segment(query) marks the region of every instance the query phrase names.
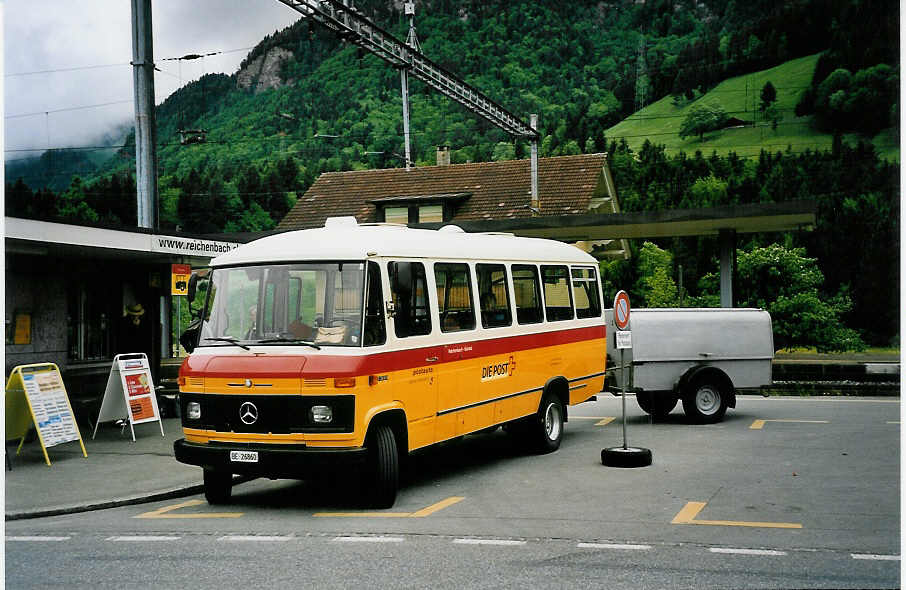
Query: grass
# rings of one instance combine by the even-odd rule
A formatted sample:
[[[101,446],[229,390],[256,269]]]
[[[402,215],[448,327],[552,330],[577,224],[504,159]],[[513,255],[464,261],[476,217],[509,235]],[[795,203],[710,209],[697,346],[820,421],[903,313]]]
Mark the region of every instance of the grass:
[[[774,152],[788,150],[797,152],[831,149],[833,136],[812,128],[812,116],[795,117],[795,106],[810,83],[820,53],[790,61],[770,69],[725,80],[697,100],[676,107],[670,95],[644,108],[606,131],[607,140],[617,140],[624,137],[634,151],[638,151],[646,139],[656,144],[663,144],[670,155],[679,152],[693,153],[700,150],[707,156],[713,151],[723,155],[733,150],[742,157],[758,156],[762,148]],[[679,132],[683,119],[694,105],[718,101],[730,116],[750,123],[745,126],[708,133],[700,140],[698,136],[680,139]],[[777,107],[783,116],[776,129],[771,129],[771,122],[763,120],[758,108],[761,90],[768,80],[777,88]],[[882,156],[899,162],[899,138],[895,130],[885,130],[873,138],[861,138],[872,142]],[[861,137],[852,133],[845,139],[854,143]]]
[[[860,352],[818,353],[815,348],[796,348],[792,350],[780,350],[775,353],[775,358],[779,360],[825,360],[832,361],[836,359],[842,360],[859,361],[892,362],[900,361],[900,349],[895,347],[873,347]]]

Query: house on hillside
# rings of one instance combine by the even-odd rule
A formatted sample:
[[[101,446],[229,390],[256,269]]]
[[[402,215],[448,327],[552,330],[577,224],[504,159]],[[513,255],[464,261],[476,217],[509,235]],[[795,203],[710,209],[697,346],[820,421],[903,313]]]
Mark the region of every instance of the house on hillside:
[[[322,227],[326,218],[336,216],[354,216],[360,222],[419,223],[498,220],[532,217],[530,160],[520,160],[450,165],[448,148],[438,148],[438,165],[425,167],[363,170],[322,174],[278,225],[278,231]],[[620,213],[617,195],[605,153],[538,159],[539,216],[557,216],[596,213]],[[602,240],[577,244],[597,257],[629,256],[626,240]]]

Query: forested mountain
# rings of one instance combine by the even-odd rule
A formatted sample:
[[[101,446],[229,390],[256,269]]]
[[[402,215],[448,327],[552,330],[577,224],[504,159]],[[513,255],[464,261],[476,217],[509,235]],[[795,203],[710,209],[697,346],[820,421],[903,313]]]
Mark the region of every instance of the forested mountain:
[[[819,199],[822,214],[816,239],[805,244],[827,274],[829,294],[851,287],[862,259],[835,251],[826,240],[839,238],[840,207],[889,213],[874,226],[846,227],[847,235],[891,236],[894,242],[869,247],[894,251],[899,220],[897,170],[860,141],[881,132],[898,137],[899,18],[897,3],[881,0],[616,0],[604,1],[428,0],[417,3],[416,28],[424,53],[519,116],[539,113],[542,157],[611,150],[624,210],[802,198]],[[207,75],[172,94],[158,108],[161,226],[199,232],[271,229],[303,191],[324,171],[400,166],[403,148],[399,73],[382,61],[337,38],[319,25],[302,20],[262,40],[233,76]],[[769,79],[791,114],[814,134],[825,134],[827,150],[740,149],[726,142],[717,153],[696,154],[695,138],[709,128],[695,127],[688,153],[662,150],[655,132],[648,142],[626,142],[606,131],[646,106],[664,100],[711,117],[713,134],[728,124],[707,94],[726,79],[759,72],[816,54],[811,79],[796,82],[795,97],[786,96],[786,79]],[[130,136],[117,156],[93,171],[83,158],[55,167],[54,175],[80,174],[64,186],[22,172],[23,182],[7,174],[7,214],[85,222],[134,223],[134,140]],[[453,163],[527,157],[528,147],[415,80],[410,80],[412,144],[417,165],[433,164],[436,145],[450,145]],[[403,40],[409,27],[400,2],[358,0],[356,7]],[[675,262],[703,277],[710,252],[687,245]],[[769,120],[776,100],[760,85],[762,120]],[[868,326],[874,341],[888,341],[896,328]],[[810,176],[858,165],[858,175],[834,174],[820,182]],[[897,316],[897,300],[888,296],[880,304],[892,310],[881,322]],[[704,192],[696,182],[712,177],[722,190]],[[852,268],[837,273],[841,254]],[[179,134],[186,129],[205,130],[205,134]]]

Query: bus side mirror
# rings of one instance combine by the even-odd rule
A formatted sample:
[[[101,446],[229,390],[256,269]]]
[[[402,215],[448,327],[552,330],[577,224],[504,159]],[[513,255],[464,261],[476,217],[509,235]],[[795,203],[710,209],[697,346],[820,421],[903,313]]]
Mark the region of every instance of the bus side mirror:
[[[179,336],[179,341],[182,346],[188,353],[192,353],[198,340],[198,337],[202,319],[198,318],[190,322],[186,330]]]
[[[190,277],[188,282],[187,291],[187,299],[190,304],[194,301],[196,294],[198,279],[198,275],[193,272]]]
[[[393,265],[393,271],[391,274],[391,287],[394,292],[398,294],[407,294],[411,291],[412,279],[412,262],[395,262]]]

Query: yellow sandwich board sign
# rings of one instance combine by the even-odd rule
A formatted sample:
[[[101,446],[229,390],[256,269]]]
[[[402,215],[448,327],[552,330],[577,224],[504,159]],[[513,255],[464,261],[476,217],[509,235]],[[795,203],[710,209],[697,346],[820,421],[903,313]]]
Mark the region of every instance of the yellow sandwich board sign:
[[[5,409],[6,439],[21,438],[17,453],[21,450],[26,435],[34,423],[47,465],[51,465],[46,448],[60,444],[78,440],[85,458],[87,453],[78,428],[59,369],[54,363],[40,363],[14,367],[6,384]]]

